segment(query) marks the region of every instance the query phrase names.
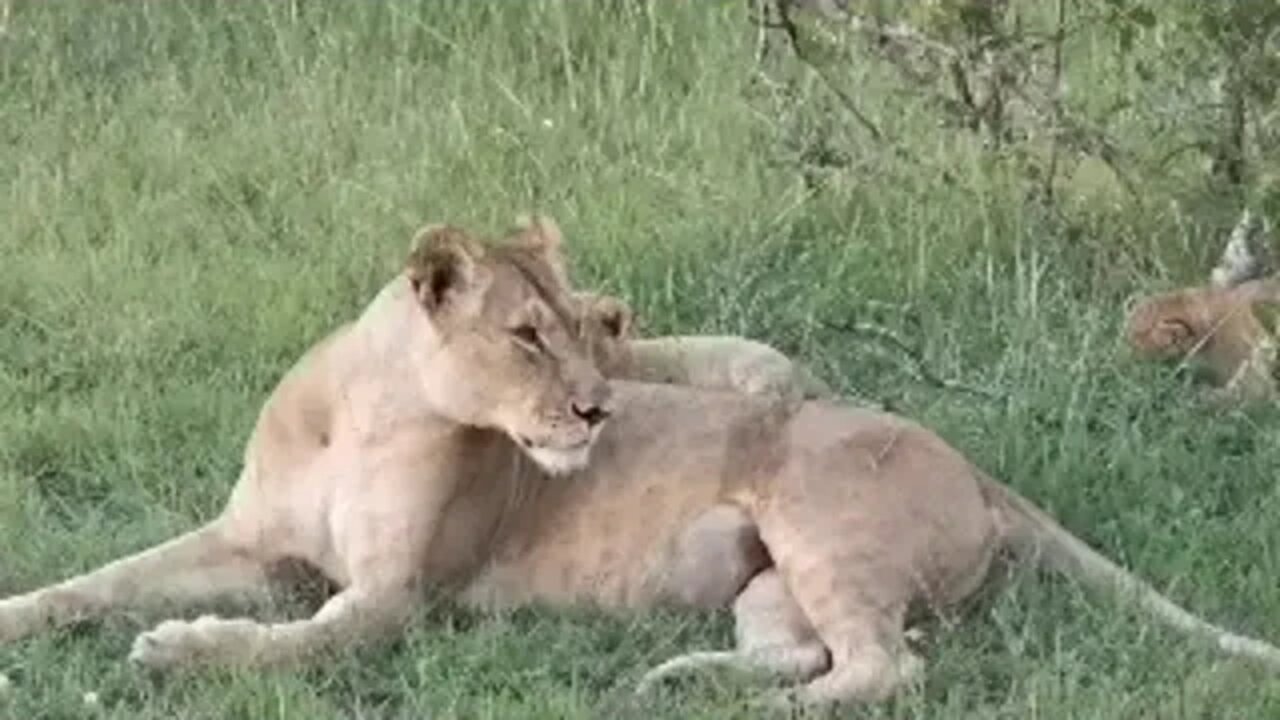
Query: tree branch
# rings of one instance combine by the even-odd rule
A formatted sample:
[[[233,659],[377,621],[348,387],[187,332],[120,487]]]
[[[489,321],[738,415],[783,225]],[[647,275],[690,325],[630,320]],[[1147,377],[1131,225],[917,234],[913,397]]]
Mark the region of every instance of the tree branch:
[[[1059,134],[1057,130],[1061,123],[1062,113],[1062,86],[1064,31],[1066,22],[1067,0],[1057,0],[1057,10],[1056,33],[1053,44],[1053,63],[1051,79],[1051,98],[1052,110],[1051,114],[1050,151],[1049,167],[1045,177],[1043,196],[1046,202],[1053,204],[1055,188],[1054,190],[1059,157]]]
[[[846,109],[874,140],[879,141],[883,140],[883,134],[876,124],[860,109],[852,97],[828,77],[826,70],[810,59],[803,49],[800,37],[800,31],[790,13],[790,3],[786,0],[778,0],[775,6],[777,11],[777,26],[784,31],[797,58],[816,74],[824,84],[836,97]]]

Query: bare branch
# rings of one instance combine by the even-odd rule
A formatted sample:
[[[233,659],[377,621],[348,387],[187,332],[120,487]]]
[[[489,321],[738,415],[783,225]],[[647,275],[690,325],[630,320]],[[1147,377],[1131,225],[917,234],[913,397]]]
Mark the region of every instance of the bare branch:
[[[813,71],[824,84],[836,97],[846,109],[874,140],[879,141],[883,140],[883,134],[876,124],[861,110],[853,98],[828,77],[825,69],[808,57],[803,49],[800,40],[800,31],[790,13],[790,3],[786,0],[779,0],[776,5],[778,19],[777,23],[787,36],[797,58]]]
[[[904,368],[919,381],[943,390],[962,392],[988,400],[1000,400],[1005,397],[1002,393],[985,388],[942,377],[932,371],[923,356],[923,352],[913,347],[888,328],[865,322],[841,322],[823,321],[824,325],[831,329],[871,338],[894,350],[909,361],[909,367]]]
[[[953,84],[960,103],[969,117],[966,122],[966,126],[973,131],[978,130],[980,119],[980,110],[972,94],[967,74],[963,64],[957,58],[953,58],[949,64]]]
[[[1127,192],[1134,198],[1141,198],[1137,186],[1124,167],[1124,158],[1122,152],[1101,130],[1091,127],[1081,120],[1076,119],[1062,108],[1054,131],[1060,141],[1077,151],[1095,155],[1108,165]],[[1024,86],[1014,85],[1012,90],[1046,125],[1051,123],[1045,119],[1051,117],[1052,112],[1043,106],[1050,103],[1032,97]]]
[[[1049,167],[1045,176],[1043,195],[1047,203],[1052,203],[1054,196],[1054,185],[1056,178],[1060,148],[1058,128],[1061,124],[1062,116],[1062,86],[1064,31],[1066,23],[1067,0],[1057,0],[1057,11],[1056,34],[1053,45],[1053,63],[1051,79],[1051,113],[1050,152]]]
[[[1216,144],[1212,159],[1213,174],[1221,178],[1234,189],[1243,186],[1245,173],[1245,150],[1247,113],[1247,103],[1241,69],[1236,66],[1237,58],[1232,58],[1230,63],[1215,85],[1224,108],[1222,115],[1223,131]]]

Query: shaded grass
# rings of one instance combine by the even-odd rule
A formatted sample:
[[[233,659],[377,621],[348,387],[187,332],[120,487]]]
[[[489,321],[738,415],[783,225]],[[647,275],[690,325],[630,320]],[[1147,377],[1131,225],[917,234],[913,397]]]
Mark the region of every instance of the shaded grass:
[[[0,593],[14,592],[146,546],[213,515],[227,494],[258,404],[291,361],[336,322],[351,317],[396,268],[414,227],[439,219],[496,230],[530,207],[553,213],[568,232],[578,281],[628,297],[649,332],[737,332],[764,339],[811,362],[839,387],[893,402],[1058,515],[1069,527],[1199,611],[1240,630],[1279,638],[1275,411],[1212,413],[1187,399],[1183,380],[1127,361],[1116,341],[1118,310],[1127,294],[1197,277],[1210,225],[1148,207],[1081,205],[1062,218],[1026,205],[1017,178],[964,140],[943,132],[870,69],[855,78],[868,104],[925,164],[903,165],[848,129],[812,78],[781,67],[785,93],[759,79],[742,8],[707,3],[423,2],[411,3],[17,3],[10,32],[0,44],[0,486]],[[604,716],[739,717],[750,712],[751,688],[726,676],[696,677],[649,708],[628,706],[625,693],[642,668],[674,651],[729,642],[726,618],[662,614],[635,619],[540,611],[480,618],[446,607],[429,610],[404,641],[303,671],[146,677],[122,665],[129,639],[152,618],[124,618],[0,649],[0,668],[16,685],[0,702],[0,714],[15,717],[567,717]],[[1223,663],[1125,611],[1082,597],[1075,585],[1018,572],[1007,590],[973,609],[964,625],[930,627],[930,675],[923,689],[854,715],[870,717],[1272,717],[1280,706],[1280,685],[1241,663]],[[940,391],[912,380],[898,361],[828,323],[870,318],[917,340],[934,370],[1004,394],[998,402]],[[824,142],[857,161],[814,190],[800,170]],[[91,714],[80,698],[92,690],[102,702]]]

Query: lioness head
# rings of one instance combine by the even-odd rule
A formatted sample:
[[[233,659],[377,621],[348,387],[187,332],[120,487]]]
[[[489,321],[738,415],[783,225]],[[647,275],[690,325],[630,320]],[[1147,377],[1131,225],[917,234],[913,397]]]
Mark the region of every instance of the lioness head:
[[[422,367],[434,411],[462,424],[495,429],[507,434],[538,464],[551,473],[567,473],[585,466],[593,443],[610,412],[610,388],[588,356],[576,302],[570,292],[560,252],[561,233],[550,218],[532,218],[500,242],[485,244],[455,226],[432,226],[422,230],[407,263],[406,277],[424,316],[432,342]]]
[[[581,315],[584,338],[588,345],[591,357],[595,364],[606,377],[618,377],[631,362],[631,354],[628,342],[631,336],[633,315],[629,306],[623,301],[615,297],[580,290],[574,295]]]

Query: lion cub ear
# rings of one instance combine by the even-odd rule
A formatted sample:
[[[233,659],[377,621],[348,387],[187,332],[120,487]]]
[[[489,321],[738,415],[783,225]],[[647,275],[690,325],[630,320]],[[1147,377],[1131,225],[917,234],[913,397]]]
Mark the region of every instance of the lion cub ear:
[[[575,291],[574,296],[585,324],[593,328],[597,327],[602,330],[604,339],[615,340],[628,339],[632,326],[633,313],[625,302],[618,298],[589,291]]]
[[[483,254],[483,247],[460,228],[443,224],[432,224],[419,231],[407,262],[406,271],[412,289],[421,304],[430,312],[435,312],[447,306],[456,306],[463,298],[481,293],[487,283],[488,273],[480,264]]]
[[[563,283],[568,286],[569,282],[565,263],[563,257],[563,235],[556,221],[548,215],[525,214],[517,217],[515,236],[516,240],[528,248],[542,255]]]
[[[1188,322],[1181,318],[1166,318],[1160,320],[1152,333],[1153,341],[1158,343],[1160,347],[1176,349],[1185,353],[1194,347],[1196,338],[1194,330]]]
[[[632,329],[633,313],[630,307],[622,300],[611,296],[600,296],[593,308],[593,312],[606,332],[613,338],[621,340],[629,338]]]
[[[563,235],[558,225],[554,219],[547,215],[529,214],[522,214],[516,218],[517,231],[523,240],[530,246],[542,250],[559,251],[563,241]]]

